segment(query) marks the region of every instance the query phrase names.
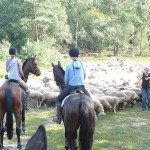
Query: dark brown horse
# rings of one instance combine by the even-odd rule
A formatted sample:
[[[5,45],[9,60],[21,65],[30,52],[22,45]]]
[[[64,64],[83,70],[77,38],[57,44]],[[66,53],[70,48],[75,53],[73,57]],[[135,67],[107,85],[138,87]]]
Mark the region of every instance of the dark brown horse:
[[[33,57],[28,58],[23,64],[22,69],[24,73],[24,79],[23,79],[26,83],[28,79],[28,77],[30,73],[36,75],[36,76],[40,76],[41,74],[41,72],[36,62],[35,61],[35,57],[32,58]],[[22,129],[25,133],[26,132],[25,127],[25,110],[23,106],[22,117]]]
[[[72,94],[67,97],[66,98],[64,104],[62,108],[62,113],[65,130],[65,149],[68,150],[76,150],[78,149],[77,138],[77,131],[79,128],[79,146],[81,150],[92,150],[93,138],[93,136],[95,128],[95,115],[94,106],[93,102],[90,97],[84,94],[85,93],[78,93]],[[64,71],[61,66],[59,61],[57,66],[52,63],[54,78],[56,82],[59,87],[64,87]]]
[[[29,140],[25,148],[25,150],[47,150],[47,141],[46,130],[44,125],[40,125],[35,133]]]
[[[20,140],[20,135],[21,131],[20,126],[23,121],[24,127],[25,129],[25,111],[23,105],[24,95],[24,91],[18,84],[17,85],[15,80],[10,80],[8,83],[0,87],[0,149],[4,148],[3,147],[3,142],[4,128],[3,123],[5,112],[6,114],[6,126],[7,136],[10,141],[13,137],[13,114],[14,114],[16,121],[16,125],[17,143],[17,148],[21,149],[22,146]],[[38,70],[37,63],[35,66],[35,64],[34,58],[28,58],[23,65],[24,72],[25,76],[27,73],[29,76],[29,72],[36,74],[34,75],[39,75],[41,74],[39,68]],[[33,69],[35,70],[32,70]]]

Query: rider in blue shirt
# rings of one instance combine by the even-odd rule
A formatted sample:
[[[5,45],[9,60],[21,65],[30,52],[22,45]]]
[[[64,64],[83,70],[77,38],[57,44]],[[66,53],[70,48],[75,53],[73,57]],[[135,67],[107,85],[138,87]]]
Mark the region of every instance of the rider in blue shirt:
[[[52,120],[55,122],[59,124],[61,123],[61,103],[63,99],[71,93],[71,91],[73,91],[77,89],[82,89],[86,95],[90,96],[90,95],[86,89],[85,89],[84,85],[84,81],[86,76],[86,72],[84,64],[79,60],[78,59],[79,52],[77,48],[72,48],[69,50],[69,54],[72,60],[73,61],[66,65],[65,73],[65,77],[64,78],[66,87],[58,96],[56,101],[57,113],[56,117]]]

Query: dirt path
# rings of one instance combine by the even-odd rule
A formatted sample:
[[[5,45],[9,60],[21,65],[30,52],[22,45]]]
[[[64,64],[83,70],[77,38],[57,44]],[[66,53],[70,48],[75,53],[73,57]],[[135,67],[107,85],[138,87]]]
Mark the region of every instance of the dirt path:
[[[8,135],[4,134],[4,141],[3,139],[4,143],[4,150],[18,150],[17,147],[17,135],[15,134],[13,135],[13,139],[12,140],[8,140],[7,136]],[[21,134],[21,136],[22,150],[26,149],[25,148],[25,146],[30,137],[30,136],[23,134]]]

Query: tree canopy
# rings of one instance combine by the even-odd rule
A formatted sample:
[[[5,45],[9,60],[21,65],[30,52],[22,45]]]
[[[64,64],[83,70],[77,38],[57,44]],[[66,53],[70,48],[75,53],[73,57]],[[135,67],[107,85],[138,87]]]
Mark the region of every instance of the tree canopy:
[[[150,1],[148,0],[103,0],[0,0],[0,41],[2,46],[5,43],[2,41],[7,41],[13,46],[18,48],[19,53],[25,54],[24,50],[30,48],[27,46],[37,43],[38,46],[41,42],[43,46],[46,45],[45,49],[53,47],[58,47],[61,49],[68,48],[71,46],[76,46],[83,50],[95,52],[106,51],[114,51],[114,55],[117,55],[119,51],[125,52],[126,51],[138,55],[142,55],[143,52],[149,52],[150,48]]]

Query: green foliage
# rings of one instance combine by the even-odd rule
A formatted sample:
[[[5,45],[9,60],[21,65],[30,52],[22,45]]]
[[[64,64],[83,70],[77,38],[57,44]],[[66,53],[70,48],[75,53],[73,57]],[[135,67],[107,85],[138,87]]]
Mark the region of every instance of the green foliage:
[[[10,42],[12,46],[16,47],[18,50],[19,51],[22,45],[24,45],[26,41],[26,35],[24,29],[21,24],[21,18],[24,17],[24,2],[19,0],[1,0],[0,3],[0,21],[1,19],[0,28],[0,40],[1,42],[4,38],[5,39]]]
[[[46,0],[42,1],[36,0],[0,0],[0,21],[1,19],[0,28],[0,42],[4,39],[10,42],[12,46],[16,47],[18,50],[18,52],[25,50],[25,52],[21,52],[21,54],[34,54],[38,52],[31,52],[25,48],[29,38],[33,43],[30,45],[38,45],[34,43],[34,41],[43,43],[48,43],[54,47],[58,46],[62,48],[66,47],[70,47],[71,45],[75,45],[82,49],[95,52],[102,51],[110,50],[114,51],[117,50],[116,55],[118,52],[129,51],[141,55],[150,49],[150,27],[150,14],[149,12],[150,8],[150,4],[149,0],[128,0],[124,1],[108,0],[80,0],[76,1],[68,0]],[[42,57],[44,55],[41,53]]]
[[[2,60],[6,60],[7,56],[9,55],[8,51],[10,47],[11,44],[7,41],[6,40],[2,40],[2,42],[0,44],[0,59]]]
[[[29,39],[27,43],[25,47],[24,45],[20,53],[20,57],[25,60],[26,59],[31,56],[33,57],[36,56],[37,60],[38,58],[39,63],[44,64],[48,64],[53,61],[57,61],[61,59],[61,56],[59,52],[55,47],[51,46],[54,41],[53,40],[55,39],[52,39],[52,40],[48,42],[49,41],[45,42],[30,42]]]

